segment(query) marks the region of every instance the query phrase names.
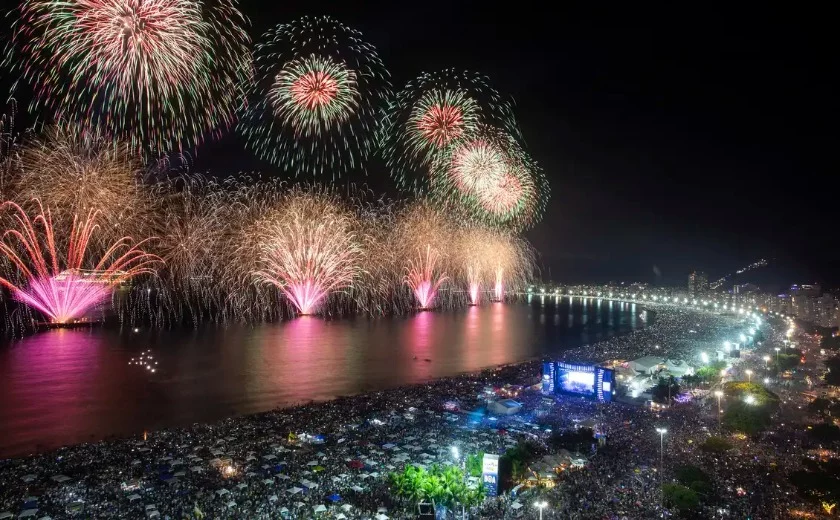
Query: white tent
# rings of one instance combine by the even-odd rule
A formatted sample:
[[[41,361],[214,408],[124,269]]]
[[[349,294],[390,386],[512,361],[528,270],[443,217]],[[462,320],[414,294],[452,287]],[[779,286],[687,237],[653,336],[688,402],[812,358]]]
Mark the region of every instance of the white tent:
[[[157,509],[155,504],[147,504],[145,507],[145,509],[146,511],[153,510]]]
[[[237,485],[237,489],[242,490],[248,487],[246,483],[241,483]]]
[[[68,481],[71,480],[70,478],[65,475],[63,475],[59,474],[52,477],[51,476],[52,480],[58,483],[63,483]]]
[[[20,518],[28,518],[35,517],[37,513],[38,509],[28,509],[21,512],[21,514],[17,517]]]
[[[150,518],[158,518],[160,515],[159,511],[155,510],[150,510],[146,512],[147,517]]]
[[[217,496],[221,497],[225,495],[229,494],[229,492],[227,489],[223,488],[216,490],[215,493]]]
[[[22,475],[21,480],[27,483],[29,483],[37,479],[36,475],[32,474],[27,474],[23,476]]]
[[[348,512],[353,507],[349,504],[343,504],[340,509],[346,512]]]
[[[136,493],[129,496],[128,499],[131,502],[135,502],[133,501],[138,500],[142,497]]]
[[[267,499],[271,502],[275,502],[278,500],[278,496],[276,495],[272,495]]]
[[[265,479],[263,481],[264,484],[274,484],[274,480],[269,478]]]
[[[511,504],[511,508],[515,510],[517,510],[523,507],[523,505],[518,501],[516,501]]]
[[[335,516],[336,520],[343,520],[347,518],[343,513],[339,513],[336,517]]]
[[[319,465],[319,462],[315,460],[313,460],[308,462],[307,461],[307,466],[315,466]]]
[[[229,508],[233,508],[236,507],[236,502],[232,500],[225,505]]]
[[[375,517],[376,520],[387,520],[390,518],[386,515],[381,513],[378,513]]]
[[[303,491],[303,489],[298,487],[292,487],[287,489],[287,492],[294,495]]]
[[[316,506],[313,509],[315,513],[320,513],[328,511],[324,504],[320,504]]]

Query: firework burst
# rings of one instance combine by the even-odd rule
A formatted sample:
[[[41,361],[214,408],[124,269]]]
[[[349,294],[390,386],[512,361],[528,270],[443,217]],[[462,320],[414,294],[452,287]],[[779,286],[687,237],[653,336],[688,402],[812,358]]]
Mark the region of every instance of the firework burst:
[[[89,136],[75,128],[65,127],[51,127],[42,136],[25,141],[16,154],[11,192],[12,198],[31,211],[37,211],[39,206],[31,204],[36,200],[50,209],[54,218],[60,222],[70,222],[75,215],[83,215],[94,209],[97,213],[97,220],[104,228],[98,233],[103,241],[110,242],[126,234],[138,236],[147,235],[145,227],[154,208],[154,202],[143,183],[144,172],[143,165],[127,145]]]
[[[510,104],[502,100],[498,92],[489,86],[485,76],[468,72],[459,72],[449,69],[433,74],[424,74],[407,84],[397,95],[389,107],[379,137],[384,156],[393,176],[403,188],[424,192],[428,189],[434,165],[448,154],[451,148],[474,135],[480,125],[492,125],[504,128],[513,135],[519,135]]]
[[[447,215],[438,211],[426,201],[420,201],[409,205],[398,215],[395,227],[395,233],[393,242],[399,253],[400,266],[406,274],[404,280],[411,289],[420,309],[428,309],[437,303],[450,303],[439,301],[438,292],[449,279],[449,272],[457,242],[454,238],[457,234],[457,226]]]
[[[439,287],[449,278],[440,269],[441,253],[427,244],[425,250],[421,249],[417,250],[415,258],[409,260],[407,268],[406,284],[410,286],[417,300],[420,310],[432,309]]]
[[[450,152],[437,165],[433,174],[432,189],[433,198],[446,209],[457,212],[474,221],[489,225],[518,231],[529,228],[540,218],[548,196],[548,185],[541,170],[523,150],[513,136],[491,128],[483,127],[471,138],[451,148]]]
[[[317,313],[327,296],[352,285],[360,270],[360,245],[354,231],[359,228],[355,216],[340,200],[328,191],[317,189],[294,188],[282,196],[280,202],[255,222],[250,232],[254,234],[246,240],[247,256],[254,255],[256,268],[251,273],[252,278],[262,283],[279,288],[298,313],[303,315]]]
[[[260,157],[296,173],[324,174],[327,170],[338,176],[348,169],[357,167],[370,155],[376,127],[389,95],[388,73],[373,47],[362,40],[361,34],[328,17],[312,18],[306,17],[289,24],[279,25],[264,35],[255,52],[256,81],[239,126],[250,147]]]
[[[53,111],[58,118],[84,125],[92,133],[121,139],[136,147],[160,152],[197,146],[207,136],[217,136],[232,123],[252,74],[249,49],[250,39],[244,29],[247,21],[230,0],[85,0],[66,2],[51,0],[26,0],[21,6],[7,60],[35,90],[34,108],[45,107]]]
[[[2,205],[2,210],[11,210],[12,228],[6,230],[0,243],[0,251],[14,268],[13,276],[0,277],[0,285],[10,290],[15,299],[43,313],[52,323],[63,324],[80,318],[85,312],[106,300],[114,287],[141,274],[153,273],[161,259],[147,253],[141,248],[145,241],[132,245],[129,237],[121,238],[108,248],[98,261],[88,258],[88,245],[98,228],[96,222],[97,212],[90,210],[85,218],[74,218],[64,251],[58,246],[52,216],[48,210],[41,209],[33,220],[18,204],[7,202]],[[16,283],[13,279],[22,279],[24,283]]]

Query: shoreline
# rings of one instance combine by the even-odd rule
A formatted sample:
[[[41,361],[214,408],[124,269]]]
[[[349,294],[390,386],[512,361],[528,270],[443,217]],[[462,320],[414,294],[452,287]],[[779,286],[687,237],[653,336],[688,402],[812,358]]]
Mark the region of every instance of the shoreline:
[[[67,508],[77,508],[90,518],[145,518],[149,507],[171,518],[189,517],[196,508],[209,518],[278,518],[283,510],[294,511],[292,518],[312,518],[312,508],[327,503],[334,517],[344,506],[352,507],[352,518],[372,518],[383,506],[391,518],[403,518],[412,506],[394,496],[387,475],[408,465],[452,464],[451,448],[456,446],[463,454],[490,453],[501,454],[527,440],[544,443],[550,431],[572,429],[583,421],[612,439],[609,445],[638,444],[642,430],[625,428],[627,424],[646,424],[650,430],[656,420],[648,410],[619,402],[605,404],[578,396],[556,396],[549,405],[541,392],[525,388],[514,398],[523,405],[522,413],[500,415],[487,411],[486,387],[513,384],[532,385],[541,380],[541,357],[392,389],[369,392],[178,428],[154,430],[146,437],[140,435],[71,446],[31,456],[0,460],[0,484],[5,484],[6,494],[0,493],[0,509],[13,510],[34,495],[41,513],[61,516]],[[687,359],[710,341],[719,344],[738,320],[703,311],[659,307],[655,323],[633,332],[565,351],[552,358],[581,361],[612,359],[629,353]],[[620,472],[624,479],[637,479],[633,469],[656,455],[651,442],[642,459],[637,451],[622,451],[619,462],[612,456],[592,458],[593,467],[569,475],[571,490],[579,479],[599,481],[603,471]],[[481,507],[486,512],[510,507],[509,497],[485,501]],[[332,496],[340,496],[341,504],[331,503]],[[631,501],[626,507],[645,509]],[[608,500],[596,506],[610,508]],[[670,425],[676,430],[685,421]]]
[[[553,355],[536,355],[519,361],[489,366],[479,369],[386,388],[362,390],[356,393],[337,395],[322,399],[315,399],[278,406],[258,412],[228,415],[219,419],[149,429],[143,432],[115,433],[104,435],[89,434],[90,440],[55,446],[46,446],[42,449],[34,451],[13,451],[8,455],[0,456],[0,462],[29,459],[83,446],[107,443],[117,443],[140,437],[145,433],[150,435],[161,432],[175,432],[203,426],[211,427],[230,421],[249,420],[249,418],[276,414],[291,413],[344,400],[362,399],[366,396],[388,392],[402,392],[423,386],[432,386],[438,383],[461,380],[465,382],[484,378],[503,370],[531,370],[535,373],[541,370],[541,362],[547,358],[576,363],[598,364],[615,358],[600,356],[596,358],[583,354],[611,341],[630,337],[656,326],[658,312],[653,308],[655,304],[648,303],[643,305],[638,304],[637,316],[646,310],[650,316],[645,321],[644,325],[637,329],[614,335],[594,343],[588,343],[568,348]]]

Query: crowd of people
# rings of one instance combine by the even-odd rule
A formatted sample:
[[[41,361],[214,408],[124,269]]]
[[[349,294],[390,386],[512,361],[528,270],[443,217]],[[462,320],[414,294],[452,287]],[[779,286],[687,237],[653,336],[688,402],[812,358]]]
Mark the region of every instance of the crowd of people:
[[[723,454],[708,454],[699,447],[708,436],[717,432],[716,406],[710,400],[697,399],[657,411],[629,404],[598,402],[575,396],[545,396],[539,391],[540,362],[534,361],[407,387],[290,408],[181,429],[154,431],[145,438],[132,438],[79,445],[31,457],[0,461],[0,512],[8,511],[9,517],[155,518],[407,518],[416,515],[416,505],[397,498],[389,487],[388,475],[408,465],[463,464],[465,456],[481,452],[501,454],[525,440],[550,450],[550,433],[590,425],[607,442],[585,448],[585,467],[561,471],[554,486],[500,494],[468,512],[474,518],[511,518],[535,515],[534,499],[546,500],[543,518],[598,519],[641,519],[662,517],[662,483],[672,481],[679,465],[695,464],[714,478],[715,496],[703,501],[702,518],[783,518],[781,512],[798,505],[786,477],[806,450],[792,424],[757,439],[734,439],[735,449]],[[565,360],[585,362],[653,355],[687,359],[730,334],[739,317],[650,304],[649,326],[629,334],[564,352]],[[468,411],[481,410],[492,389],[507,384],[522,385],[522,413],[498,417]]]

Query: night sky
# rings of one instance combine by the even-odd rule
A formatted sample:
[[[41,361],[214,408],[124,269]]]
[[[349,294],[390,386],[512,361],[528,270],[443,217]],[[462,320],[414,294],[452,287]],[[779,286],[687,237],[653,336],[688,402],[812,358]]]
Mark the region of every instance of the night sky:
[[[544,220],[526,235],[539,251],[543,278],[566,282],[623,280],[683,284],[690,269],[702,269],[717,277],[762,257],[774,259],[778,283],[817,280],[831,285],[840,283],[840,223],[836,217],[837,131],[836,43],[827,13],[766,12],[768,8],[742,12],[699,4],[640,10],[593,3],[584,11],[557,3],[499,2],[284,2],[249,0],[239,3],[252,21],[254,38],[272,25],[304,15],[331,15],[361,31],[379,50],[397,88],[421,72],[451,67],[487,73],[493,86],[516,102],[516,114],[531,153],[544,169],[553,190]],[[198,152],[195,169],[211,169],[217,174],[254,169],[277,170],[252,158],[235,135]],[[394,185],[381,165],[375,163],[352,180],[395,195]]]

